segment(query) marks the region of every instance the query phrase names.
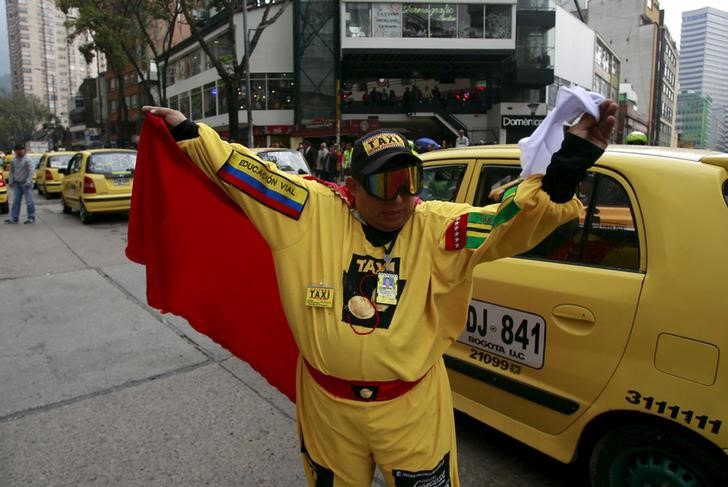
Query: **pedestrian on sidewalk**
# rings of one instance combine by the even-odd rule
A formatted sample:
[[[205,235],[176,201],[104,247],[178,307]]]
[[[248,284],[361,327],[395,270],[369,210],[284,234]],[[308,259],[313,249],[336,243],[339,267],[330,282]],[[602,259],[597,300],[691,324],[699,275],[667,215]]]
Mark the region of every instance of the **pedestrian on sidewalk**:
[[[27,212],[25,224],[31,224],[35,222],[35,208],[33,196],[33,186],[32,179],[35,169],[33,161],[30,157],[26,156],[25,146],[22,144],[17,144],[14,149],[15,156],[11,161],[9,177],[9,184],[13,193],[13,197],[10,218],[4,221],[6,223],[15,224],[19,223],[20,212],[23,197],[25,197],[27,208]]]

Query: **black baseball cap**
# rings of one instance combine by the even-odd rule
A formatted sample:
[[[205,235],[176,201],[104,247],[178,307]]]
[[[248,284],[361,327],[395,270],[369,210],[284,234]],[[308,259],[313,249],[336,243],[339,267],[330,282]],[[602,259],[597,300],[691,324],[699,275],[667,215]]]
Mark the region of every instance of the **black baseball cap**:
[[[395,131],[383,129],[368,133],[354,142],[351,158],[351,175],[359,181],[363,176],[367,176],[390,167],[401,167],[421,164],[421,159],[413,153],[408,140],[405,136]]]

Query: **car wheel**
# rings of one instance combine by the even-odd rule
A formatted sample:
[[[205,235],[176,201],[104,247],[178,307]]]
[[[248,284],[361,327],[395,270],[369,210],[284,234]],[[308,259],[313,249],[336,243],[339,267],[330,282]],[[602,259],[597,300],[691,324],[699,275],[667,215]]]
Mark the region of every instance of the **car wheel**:
[[[0,213],[5,214],[3,213],[8,213],[9,209],[9,203],[5,202],[7,203],[4,203],[0,204]]]
[[[37,190],[38,194],[42,196],[43,194],[43,187],[41,185],[37,185]]]
[[[620,428],[608,433],[597,442],[591,455],[589,469],[592,486],[598,487],[634,486],[653,485],[673,487],[710,487],[720,485],[728,485],[728,471],[724,460],[719,458],[712,452],[703,448],[691,438],[672,430],[647,426],[630,426]]]
[[[68,214],[71,213],[72,210],[70,206],[68,206],[62,195],[61,198],[62,210],[64,214]]]
[[[79,214],[80,219],[83,224],[87,224],[91,222],[92,220],[92,215],[86,210],[85,205],[81,202]]]

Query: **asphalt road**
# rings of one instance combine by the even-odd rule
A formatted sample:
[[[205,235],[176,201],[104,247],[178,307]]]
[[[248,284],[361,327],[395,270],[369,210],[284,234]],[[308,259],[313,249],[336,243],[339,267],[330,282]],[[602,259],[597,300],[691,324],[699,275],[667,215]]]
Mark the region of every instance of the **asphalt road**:
[[[62,215],[59,201],[37,198],[36,225],[0,225],[0,485],[4,487],[91,486],[305,486],[297,445],[294,406],[248,366],[193,329],[182,318],[158,313],[146,305],[144,268],[125,259],[127,220],[122,216],[103,218],[90,225],[81,225],[77,215]],[[461,483],[465,487],[498,486],[550,486],[583,485],[575,469],[561,464],[464,415],[456,415]]]

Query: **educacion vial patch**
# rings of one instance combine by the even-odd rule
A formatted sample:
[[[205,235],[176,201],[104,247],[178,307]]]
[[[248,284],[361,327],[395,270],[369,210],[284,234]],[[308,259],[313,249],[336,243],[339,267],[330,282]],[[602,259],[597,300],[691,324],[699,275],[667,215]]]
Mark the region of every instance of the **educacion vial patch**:
[[[217,173],[220,178],[248,195],[262,204],[285,215],[297,220],[299,219],[309,195],[308,190],[291,179],[271,171],[260,161],[233,150],[231,155]]]
[[[446,230],[445,245],[445,250],[456,250],[466,248],[478,248],[487,238],[493,226],[493,215],[473,212],[459,216],[454,220]]]

